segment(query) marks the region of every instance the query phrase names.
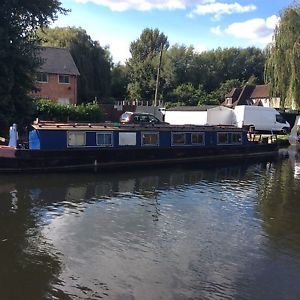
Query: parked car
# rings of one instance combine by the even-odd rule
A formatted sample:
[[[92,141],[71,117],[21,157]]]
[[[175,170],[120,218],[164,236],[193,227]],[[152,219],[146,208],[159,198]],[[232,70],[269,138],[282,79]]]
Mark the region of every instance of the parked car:
[[[134,112],[126,112],[121,115],[120,120],[121,123],[130,123],[139,124],[143,123],[162,124],[169,124],[169,123],[161,121],[156,117],[153,115],[148,113]]]

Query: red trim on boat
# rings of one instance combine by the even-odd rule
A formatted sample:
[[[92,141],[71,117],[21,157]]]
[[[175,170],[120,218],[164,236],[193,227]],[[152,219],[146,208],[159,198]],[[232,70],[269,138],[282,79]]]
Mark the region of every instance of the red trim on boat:
[[[16,156],[16,149],[12,147],[8,146],[0,146],[0,159],[1,157],[10,158],[15,158]]]

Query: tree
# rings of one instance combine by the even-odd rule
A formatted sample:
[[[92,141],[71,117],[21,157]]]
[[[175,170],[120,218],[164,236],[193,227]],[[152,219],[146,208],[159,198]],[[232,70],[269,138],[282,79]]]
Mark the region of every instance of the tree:
[[[191,83],[180,84],[174,91],[173,94],[173,102],[175,101],[178,103],[182,103],[183,105],[192,106],[200,105],[205,104],[205,99],[207,96],[201,85],[197,90]]]
[[[275,96],[280,96],[281,100],[281,106],[284,107],[300,108],[300,5],[295,5],[287,8],[282,11],[279,24],[275,30],[273,38],[273,43],[268,46],[267,53],[267,60],[265,68],[265,79],[267,83],[270,83],[272,95]]]
[[[29,1],[15,0],[1,0],[0,5],[0,106],[0,129],[6,128],[12,122],[17,122],[22,124],[28,116],[31,103],[27,93],[34,88],[34,80],[33,76],[35,69],[39,63],[36,54],[38,39],[36,33],[37,28],[46,26],[52,21],[56,19],[58,13],[66,13],[66,10],[61,7],[60,1],[56,0],[33,0]]]
[[[124,100],[127,96],[128,76],[127,71],[125,66],[120,64],[116,64],[118,65],[113,66],[111,79],[112,77],[111,88],[111,95],[114,99],[119,100]]]
[[[93,41],[84,29],[72,27],[57,27],[55,28],[49,28],[39,31],[39,35],[44,46],[68,48],[80,73],[78,80],[78,98],[80,103],[85,103],[93,101],[96,98],[101,101],[110,95],[111,76],[111,69],[112,63],[110,54],[108,48],[102,48],[97,41]]]
[[[191,82],[191,76],[192,72],[190,70],[193,64],[194,55],[194,51],[193,47],[186,47],[185,45],[181,45],[175,44],[165,53],[163,61],[163,69],[161,81],[163,82],[164,89],[163,93],[164,97],[164,100],[169,101],[173,101],[170,97],[174,96],[172,94],[173,90],[180,85],[186,83]]]
[[[155,92],[156,80],[160,49],[162,44],[164,50],[168,49],[169,45],[167,38],[163,33],[160,33],[158,29],[153,29],[145,28],[143,31],[139,39],[131,43],[130,48],[131,57],[128,61],[127,65],[129,77],[128,91],[130,99],[140,99],[153,100]]]
[[[265,55],[263,51],[253,47],[249,47],[244,49],[238,48],[228,48],[222,49],[220,48],[200,53],[195,53],[192,47],[181,46],[175,45],[169,49],[164,56],[162,80],[164,84],[163,96],[165,101],[174,102],[174,96],[173,92],[179,85],[186,84],[191,84],[196,90],[200,85],[205,94],[197,104],[217,104],[222,101],[229,88],[237,87],[246,82],[251,83],[263,84],[263,76],[265,59]],[[179,101],[184,103],[186,101]]]
[[[253,76],[257,78],[257,83],[263,83],[264,66],[265,62],[265,56],[262,50],[254,47],[249,47],[244,49],[240,48],[220,48],[213,50],[203,52],[196,55],[190,69],[193,75],[191,81],[194,85],[202,84],[205,90],[209,93],[219,88],[221,83],[233,79],[237,79],[242,82],[246,82]]]
[[[241,82],[237,79],[230,79],[232,80],[228,80],[220,84],[220,87],[212,93],[215,100],[216,99],[218,102],[218,104],[222,103],[224,101],[225,97],[225,95],[229,93],[233,88],[240,88],[243,86],[243,82]],[[250,82],[253,83],[253,82],[254,81]],[[249,84],[251,83],[249,82],[248,82]]]
[[[164,48],[164,49],[168,49],[169,45],[167,37],[157,29],[155,29],[145,28],[139,38],[135,41],[133,41],[130,45],[130,52],[132,57],[131,59],[138,62],[143,62],[150,58],[152,58],[159,54],[161,47],[162,44]]]

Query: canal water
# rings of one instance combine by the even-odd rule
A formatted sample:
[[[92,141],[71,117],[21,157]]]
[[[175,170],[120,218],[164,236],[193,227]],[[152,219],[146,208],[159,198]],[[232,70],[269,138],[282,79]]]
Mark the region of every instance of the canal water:
[[[197,165],[186,168],[180,167],[102,174],[79,173],[75,174],[15,175],[0,176],[0,300],[82,299],[150,299],[210,299],[251,299],[293,300],[300,299],[300,153],[290,149],[289,157],[271,162],[203,167]]]

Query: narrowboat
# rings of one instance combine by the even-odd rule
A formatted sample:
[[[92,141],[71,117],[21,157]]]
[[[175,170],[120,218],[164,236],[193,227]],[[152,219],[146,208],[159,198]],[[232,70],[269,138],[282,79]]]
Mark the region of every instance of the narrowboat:
[[[19,145],[14,141],[10,142],[8,146],[0,146],[0,172],[18,172],[80,170],[88,169],[98,171],[113,168],[118,169],[124,167],[147,166],[179,163],[198,162],[204,163],[211,162],[216,162],[249,158],[264,158],[277,155],[278,149],[276,143],[262,143],[250,141],[245,130],[236,127],[220,126],[173,125],[165,124],[130,124],[110,123],[96,124],[58,123],[37,121],[28,129],[28,140],[26,144]]]

